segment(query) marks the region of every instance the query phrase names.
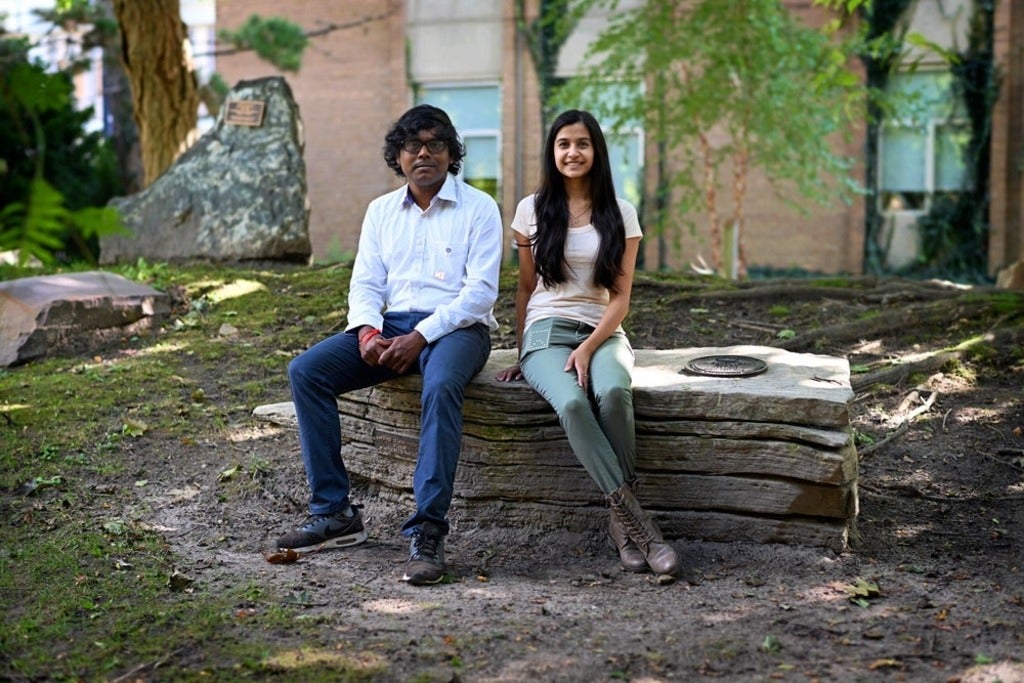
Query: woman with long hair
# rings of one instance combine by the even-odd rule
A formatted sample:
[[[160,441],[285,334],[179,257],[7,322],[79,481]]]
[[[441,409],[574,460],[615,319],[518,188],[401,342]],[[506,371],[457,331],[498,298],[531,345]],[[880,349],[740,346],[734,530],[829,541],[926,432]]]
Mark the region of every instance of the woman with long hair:
[[[524,379],[554,407],[575,455],[605,495],[610,505],[609,535],[618,550],[623,567],[630,571],[676,574],[679,558],[636,499],[635,434],[631,381],[635,355],[621,325],[628,312],[641,231],[635,206],[616,196],[605,138],[596,119],[587,111],[569,110],[557,116],[547,135],[540,188],[518,204],[512,228],[519,255],[516,322],[519,362],[496,375],[501,382]]]

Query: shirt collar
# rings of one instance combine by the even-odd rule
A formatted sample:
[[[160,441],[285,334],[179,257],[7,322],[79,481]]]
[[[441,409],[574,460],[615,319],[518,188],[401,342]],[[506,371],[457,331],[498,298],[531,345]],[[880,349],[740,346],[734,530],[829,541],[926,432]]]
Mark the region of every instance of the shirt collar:
[[[458,203],[459,199],[459,191],[457,179],[451,173],[447,173],[445,181],[432,202],[436,200],[441,200],[453,203]],[[407,184],[403,202],[404,206],[414,205],[415,201],[411,194]]]

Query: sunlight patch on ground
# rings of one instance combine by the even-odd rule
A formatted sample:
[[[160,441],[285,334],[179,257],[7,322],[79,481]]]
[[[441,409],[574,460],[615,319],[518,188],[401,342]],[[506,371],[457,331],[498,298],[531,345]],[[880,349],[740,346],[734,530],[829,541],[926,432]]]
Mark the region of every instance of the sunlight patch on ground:
[[[924,534],[931,532],[933,528],[931,524],[910,524],[900,526],[894,529],[892,534],[895,539],[912,539]]]
[[[115,357],[105,359],[99,355],[93,356],[90,361],[79,363],[68,369],[71,374],[80,374],[107,368],[124,369],[126,364],[139,359],[183,351],[188,348],[188,344],[179,342],[159,342],[145,348],[121,349]]]
[[[880,340],[870,340],[866,341],[862,341],[859,345],[856,345],[851,348],[850,355],[880,355],[883,351],[883,347]]]
[[[228,441],[235,443],[240,443],[252,441],[257,441],[264,438],[276,436],[286,431],[292,431],[275,425],[269,425],[265,423],[259,423],[257,424],[248,424],[240,425],[231,430],[227,437]]]
[[[1005,418],[1005,414],[1009,411],[1010,406],[1003,406],[983,407],[975,406],[968,409],[959,411],[949,417],[947,424],[964,424],[976,422],[993,423],[1001,423]]]
[[[192,499],[199,495],[202,491],[198,486],[191,485],[178,489],[172,489],[167,492],[167,497],[170,503],[176,503]]]
[[[369,601],[363,604],[363,608],[371,612],[377,612],[391,615],[414,614],[431,611],[440,606],[435,603],[423,602],[393,598],[387,598]]]
[[[287,670],[304,669],[316,667],[318,669],[327,668],[347,671],[354,675],[367,675],[373,673],[379,673],[386,668],[384,661],[379,655],[371,652],[360,652],[348,654],[321,649],[307,648],[295,650],[286,650],[266,659],[264,665],[270,669],[279,670]]]
[[[266,291],[267,287],[263,284],[257,281],[243,279],[239,279],[219,286],[207,293],[206,296],[212,303],[218,303],[261,291]]]
[[[849,594],[840,583],[834,582],[830,582],[826,584],[812,586],[798,594],[803,602],[814,603],[826,603],[844,601],[849,601]]]
[[[490,600],[497,599],[501,599],[510,597],[507,592],[499,589],[492,585],[487,588],[470,588],[463,592],[463,596],[475,599],[486,599]]]
[[[950,677],[947,680],[955,680],[964,683],[993,683],[997,682],[1006,683],[1024,683],[1024,663],[1005,660],[998,662],[974,666],[964,671],[962,675]]]
[[[134,349],[129,349],[122,351],[122,355],[134,358],[141,358],[163,354],[172,353],[185,350],[189,345],[181,342],[160,342],[146,348]]]

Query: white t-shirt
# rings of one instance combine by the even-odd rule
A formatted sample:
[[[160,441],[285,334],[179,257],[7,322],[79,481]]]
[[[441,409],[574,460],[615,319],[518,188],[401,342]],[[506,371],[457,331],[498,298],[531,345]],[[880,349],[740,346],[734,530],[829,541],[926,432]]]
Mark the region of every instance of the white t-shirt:
[[[532,323],[545,318],[558,317],[581,321],[596,328],[610,300],[608,288],[594,285],[593,278],[597,252],[600,245],[600,236],[592,224],[569,228],[565,248],[566,261],[569,267],[566,273],[568,281],[548,289],[540,277],[528,304],[524,330],[529,328]],[[535,195],[523,198],[519,203],[511,226],[513,230],[529,238],[536,234]],[[635,207],[623,198],[616,199],[623,218],[626,238],[642,237],[642,232]]]

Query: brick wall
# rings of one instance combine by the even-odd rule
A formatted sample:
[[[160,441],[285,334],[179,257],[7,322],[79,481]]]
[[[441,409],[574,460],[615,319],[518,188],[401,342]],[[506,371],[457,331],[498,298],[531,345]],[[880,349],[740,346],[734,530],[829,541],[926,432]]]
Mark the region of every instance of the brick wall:
[[[294,91],[305,126],[307,175],[312,208],[310,234],[316,259],[325,259],[356,248],[364,208],[372,198],[399,185],[400,180],[386,167],[379,151],[386,128],[413,102],[406,66],[406,0],[291,0],[287,16],[310,32],[332,25],[359,24],[312,38],[300,74],[283,74]],[[772,187],[755,171],[749,179],[744,244],[748,263],[779,268],[795,267],[829,273],[863,271],[864,207],[860,199],[849,205],[838,202],[826,207],[808,203],[805,215],[779,202]],[[1008,100],[1006,86],[996,110],[993,146],[992,207],[993,238],[989,256],[994,268],[1020,252],[1020,226],[1022,218],[1020,170],[1015,170],[1020,157],[1022,101],[1024,10],[1002,1],[998,6],[996,54],[1005,74],[1011,74],[1016,99]],[[500,77],[503,97],[501,206],[507,227],[518,199],[534,190],[539,177],[541,147],[545,132],[541,127],[535,71],[524,45],[516,39],[515,0],[500,0],[504,57]],[[250,14],[279,15],[281,3],[268,0],[218,0],[218,28],[238,27]],[[216,67],[229,83],[275,73],[274,69],[250,54],[220,56]],[[707,259],[711,251],[705,226],[695,236],[683,231],[680,248],[669,248],[666,261],[670,267],[684,268],[701,252]],[[822,9],[804,0],[789,0],[788,5],[810,23],[821,22]],[[644,244],[647,268],[657,267],[658,241],[650,230]],[[845,151],[855,159],[863,159],[863,133],[859,130]],[[728,186],[720,187],[720,215],[731,215]],[[653,163],[647,163],[648,187],[653,187]],[[526,1],[527,14],[536,13],[537,0]],[[854,178],[863,179],[863,169],[856,168]]]
[[[289,0],[287,17],[308,31],[353,24],[352,28],[340,28],[311,39],[299,73],[281,73],[249,52],[218,57],[217,69],[231,86],[239,80],[282,74],[290,85],[300,108],[305,134],[305,158],[311,205],[310,234],[315,259],[323,259],[344,251],[354,252],[366,204],[374,197],[399,185],[400,180],[386,165],[381,154],[384,132],[412,102],[405,80],[404,0],[346,0],[342,2],[315,0]],[[267,0],[217,0],[218,28],[236,28],[254,13],[266,16],[281,15],[281,3]]]

